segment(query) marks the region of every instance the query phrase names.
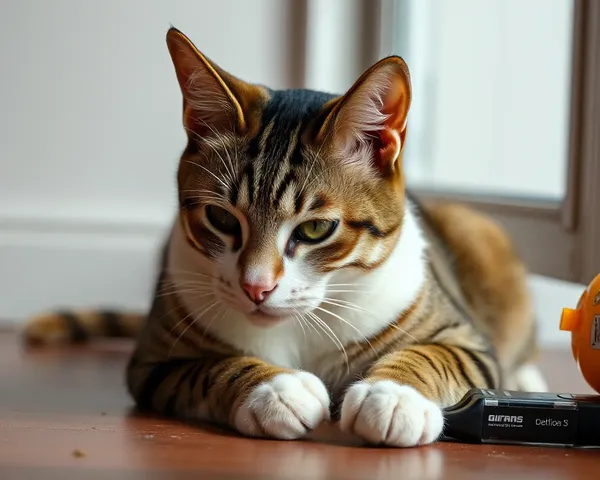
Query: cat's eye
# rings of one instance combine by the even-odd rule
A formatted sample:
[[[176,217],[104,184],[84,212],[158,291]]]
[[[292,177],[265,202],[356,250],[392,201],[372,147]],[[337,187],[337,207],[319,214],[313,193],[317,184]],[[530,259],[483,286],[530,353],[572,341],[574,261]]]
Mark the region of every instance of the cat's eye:
[[[323,241],[331,235],[337,226],[337,222],[326,220],[312,220],[303,223],[297,226],[293,233],[293,238],[297,241],[308,243],[317,243]]]
[[[205,209],[207,219],[208,219],[212,226],[221,232],[230,235],[234,235],[239,233],[241,228],[239,220],[232,214],[223,208],[215,205],[208,205]]]

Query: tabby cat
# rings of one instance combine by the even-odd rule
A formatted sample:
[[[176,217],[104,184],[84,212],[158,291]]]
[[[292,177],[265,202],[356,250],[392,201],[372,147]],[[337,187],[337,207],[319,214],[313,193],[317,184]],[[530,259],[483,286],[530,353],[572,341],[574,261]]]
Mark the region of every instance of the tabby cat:
[[[33,318],[24,330],[27,342],[77,341],[96,336],[137,336],[136,347],[127,368],[127,386],[138,407],[183,419],[201,420],[228,426],[247,436],[298,439],[333,417],[342,430],[360,436],[366,443],[403,447],[427,444],[439,439],[444,424],[442,408],[455,403],[471,387],[544,390],[544,381],[533,363],[536,350],[535,325],[526,284],[526,271],[503,230],[489,219],[461,205],[441,204],[420,205],[405,189],[402,161],[411,96],[410,74],[404,61],[396,56],[385,58],[368,69],[343,96],[307,90],[275,90],[236,79],[202,54],[184,34],[172,27],[167,34],[167,43],[183,98],[183,123],[188,138],[177,173],[179,209],[164,250],[153,303],[147,316],[98,312],[50,313]]]

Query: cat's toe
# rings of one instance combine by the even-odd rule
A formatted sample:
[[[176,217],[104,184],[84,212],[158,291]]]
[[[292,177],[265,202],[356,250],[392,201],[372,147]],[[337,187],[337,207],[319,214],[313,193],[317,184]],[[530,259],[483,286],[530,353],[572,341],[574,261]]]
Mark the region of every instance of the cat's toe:
[[[323,421],[329,419],[329,411],[330,399],[326,388],[319,378],[307,372],[296,372],[280,374],[254,388],[238,409],[235,416],[235,427],[242,433],[249,436],[283,439],[294,439],[302,437],[315,428]]]
[[[385,445],[401,447],[408,447],[432,443],[440,436],[444,423],[441,409],[434,403],[427,399],[412,387],[398,384],[392,381],[386,380],[373,383],[360,382],[350,387],[343,400],[341,414],[341,429],[359,436],[369,443],[377,445]]]

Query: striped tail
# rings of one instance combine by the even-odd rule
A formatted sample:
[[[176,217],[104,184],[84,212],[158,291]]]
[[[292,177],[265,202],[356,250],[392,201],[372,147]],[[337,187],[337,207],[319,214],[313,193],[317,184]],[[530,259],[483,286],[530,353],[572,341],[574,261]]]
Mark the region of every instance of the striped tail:
[[[92,310],[88,311],[61,311],[45,313],[33,317],[26,322],[21,337],[26,345],[60,345],[82,343],[95,339],[108,338],[134,338],[140,329],[144,316],[137,313],[101,310]]]

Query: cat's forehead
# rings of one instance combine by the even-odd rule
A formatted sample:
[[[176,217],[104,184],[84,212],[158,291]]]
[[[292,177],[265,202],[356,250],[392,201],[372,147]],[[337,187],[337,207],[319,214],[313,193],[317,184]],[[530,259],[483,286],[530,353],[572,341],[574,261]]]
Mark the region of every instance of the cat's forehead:
[[[314,118],[322,109],[325,104],[337,96],[335,95],[322,92],[305,89],[291,89],[287,90],[269,90],[269,99],[263,109],[262,120],[263,125],[276,118],[282,126],[305,122]]]
[[[306,208],[305,202],[314,202],[315,191],[323,165],[318,153],[304,142],[307,131],[313,126],[313,122],[333,95],[305,90],[270,91],[270,98],[262,113],[260,127],[255,135],[247,141],[247,147],[239,165],[239,176],[232,186],[231,197],[235,205],[264,221],[285,218],[299,213]]]

